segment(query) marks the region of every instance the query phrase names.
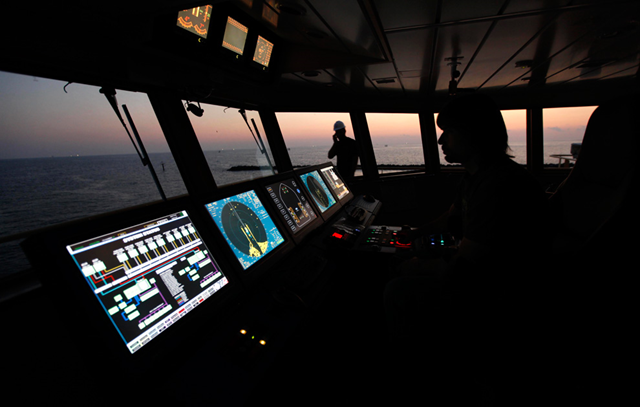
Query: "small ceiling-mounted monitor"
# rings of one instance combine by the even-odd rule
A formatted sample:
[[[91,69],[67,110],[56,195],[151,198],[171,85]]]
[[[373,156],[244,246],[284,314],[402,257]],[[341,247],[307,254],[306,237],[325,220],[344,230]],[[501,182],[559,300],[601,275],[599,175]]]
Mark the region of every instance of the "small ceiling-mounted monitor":
[[[211,18],[211,13],[212,5],[206,5],[204,6],[197,7],[185,10],[179,12],[177,20],[177,26],[197,35],[206,40],[209,33],[209,26]]]
[[[222,43],[223,47],[232,51],[239,55],[243,55],[248,32],[248,28],[244,25],[229,16],[227,20]]]
[[[273,49],[273,43],[269,41],[263,37],[259,35],[257,39],[256,46],[253,58],[253,61],[267,68],[269,65]]]

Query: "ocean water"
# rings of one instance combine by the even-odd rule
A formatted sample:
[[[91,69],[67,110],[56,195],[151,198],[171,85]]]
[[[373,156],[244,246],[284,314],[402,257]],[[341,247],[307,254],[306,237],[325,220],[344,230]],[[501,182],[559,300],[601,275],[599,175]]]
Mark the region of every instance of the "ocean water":
[[[33,230],[67,221],[116,210],[162,199],[148,169],[142,165],[136,154],[124,155],[37,158],[29,159],[0,160],[0,237]],[[206,151],[205,156],[218,185],[224,185],[271,175],[265,155],[253,149]],[[163,189],[168,197],[186,194],[186,189],[171,153],[149,154]],[[377,164],[408,165],[419,165],[424,163],[421,145],[385,146],[374,146]],[[10,274],[26,267],[27,263],[18,247],[19,241],[0,244],[0,256],[2,266],[0,276]],[[328,146],[290,148],[289,153],[294,166],[312,165],[333,160],[327,158]],[[560,142],[555,144],[551,143],[546,146],[545,155],[549,164],[557,164],[557,159],[547,156],[558,153],[569,153],[570,143]],[[256,165],[265,168],[257,171],[227,171],[236,165]],[[524,145],[513,145],[512,149],[517,162],[524,163]]]

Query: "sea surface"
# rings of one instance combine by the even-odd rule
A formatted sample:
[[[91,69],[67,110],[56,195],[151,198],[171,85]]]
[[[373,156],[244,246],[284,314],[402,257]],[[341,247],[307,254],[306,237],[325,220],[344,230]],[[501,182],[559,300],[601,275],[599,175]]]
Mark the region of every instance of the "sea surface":
[[[159,200],[161,197],[147,167],[143,166],[137,154],[128,155],[84,156],[0,160],[0,237],[33,230],[68,221]],[[217,184],[224,185],[271,175],[266,156],[258,151],[250,149],[207,151],[205,155]],[[171,153],[157,153],[149,156],[167,198],[188,193],[187,192]],[[421,145],[381,146],[374,146],[377,164],[408,165],[419,165],[424,163]],[[8,243],[0,244],[1,277],[24,269],[29,265],[18,247],[19,240]],[[294,166],[312,165],[330,161],[327,157],[328,146],[290,148],[289,153]],[[550,144],[545,151],[549,164],[557,164],[557,159],[548,156],[555,153],[565,153],[569,151],[570,143],[562,142],[555,146]],[[524,146],[513,145],[512,150],[517,162],[524,163]],[[231,172],[229,168],[239,165],[258,165],[261,170]]]

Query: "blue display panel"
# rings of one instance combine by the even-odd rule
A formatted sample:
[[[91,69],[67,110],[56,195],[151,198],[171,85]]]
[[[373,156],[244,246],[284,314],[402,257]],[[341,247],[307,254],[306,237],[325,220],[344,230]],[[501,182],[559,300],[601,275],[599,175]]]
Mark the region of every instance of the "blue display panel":
[[[210,203],[205,206],[242,266],[245,270],[264,257],[274,249],[284,242],[284,239],[260,200],[254,191],[250,191]]]
[[[311,195],[321,211],[324,212],[337,203],[324,181],[319,174],[317,170],[300,175],[301,178],[310,195]]]
[[[131,353],[137,351],[228,283],[227,279],[205,244],[186,211],[179,211],[166,216],[66,246],[67,250],[92,291]]]

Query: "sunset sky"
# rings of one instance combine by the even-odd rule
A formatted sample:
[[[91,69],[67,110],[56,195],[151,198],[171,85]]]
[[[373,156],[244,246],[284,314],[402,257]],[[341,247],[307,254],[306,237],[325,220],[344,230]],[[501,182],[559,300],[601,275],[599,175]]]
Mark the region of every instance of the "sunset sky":
[[[130,154],[135,152],[125,131],[105,98],[96,87],[0,72],[0,159],[79,155]],[[237,148],[253,148],[255,144],[248,128],[237,109],[216,106],[202,105],[206,114],[201,118],[188,114],[204,151]],[[276,113],[287,147],[295,147],[316,145],[327,146],[331,144],[333,123],[340,119],[347,125],[347,135],[354,136],[348,113]],[[117,96],[119,105],[126,104],[149,153],[169,151],[146,94],[118,91]],[[420,140],[418,119],[417,115],[403,114],[368,114],[367,118],[374,144],[406,143]],[[571,109],[545,109],[545,134],[556,139],[574,141],[581,139],[587,121],[594,107]],[[521,111],[502,111],[509,131],[511,144],[523,140],[525,133],[525,112]],[[264,138],[264,133],[257,112],[248,112],[249,119],[254,117]]]

